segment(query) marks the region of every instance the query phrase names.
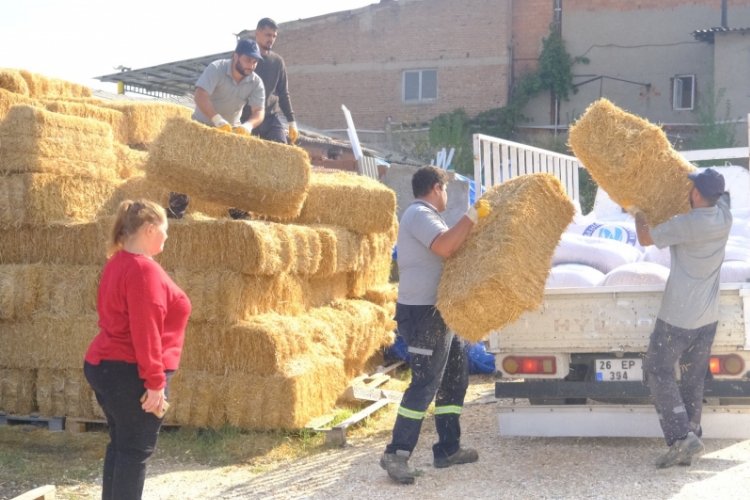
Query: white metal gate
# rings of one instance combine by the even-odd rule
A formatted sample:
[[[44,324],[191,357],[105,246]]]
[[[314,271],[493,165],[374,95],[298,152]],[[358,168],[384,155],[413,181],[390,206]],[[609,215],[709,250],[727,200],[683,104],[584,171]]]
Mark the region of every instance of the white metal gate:
[[[575,157],[546,150],[507,140],[480,134],[473,134],[474,176],[475,182],[482,187],[478,192],[482,192],[492,186],[522,175],[534,173],[550,173],[559,179],[563,185],[569,197],[575,201],[579,201],[579,167],[583,167]]]

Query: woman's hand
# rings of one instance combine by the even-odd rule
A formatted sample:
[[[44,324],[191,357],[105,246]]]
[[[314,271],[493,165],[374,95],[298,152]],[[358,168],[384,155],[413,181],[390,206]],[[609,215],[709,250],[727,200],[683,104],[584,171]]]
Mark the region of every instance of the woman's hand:
[[[157,417],[162,418],[168,406],[166,400],[163,387],[162,389],[156,390],[147,389],[141,398],[142,408],[145,412],[154,413]]]

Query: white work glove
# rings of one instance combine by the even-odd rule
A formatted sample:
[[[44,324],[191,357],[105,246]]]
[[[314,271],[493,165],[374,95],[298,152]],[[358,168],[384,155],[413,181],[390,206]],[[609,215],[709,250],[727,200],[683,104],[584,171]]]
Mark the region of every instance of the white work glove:
[[[477,224],[478,220],[487,216],[491,213],[492,209],[489,203],[486,199],[480,199],[475,202],[475,204],[467,210],[466,216],[475,224]]]
[[[231,132],[232,128],[230,124],[218,113],[211,118],[211,120],[215,127],[222,131],[227,132]]]
[[[293,121],[288,123],[288,128],[289,126],[288,132],[289,140],[290,144],[294,145],[296,143],[299,136],[298,128],[297,127],[296,122]]]

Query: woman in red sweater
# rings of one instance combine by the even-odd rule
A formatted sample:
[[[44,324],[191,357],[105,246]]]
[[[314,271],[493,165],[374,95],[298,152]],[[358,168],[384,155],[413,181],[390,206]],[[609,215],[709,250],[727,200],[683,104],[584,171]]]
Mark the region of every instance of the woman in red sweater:
[[[190,299],[152,258],[162,251],[167,237],[168,224],[165,211],[161,206],[146,200],[130,201],[121,202],[112,230],[108,260],[101,276],[97,302],[99,333],[92,341],[85,355],[84,372],[106,416],[111,440],[107,447],[104,463],[102,499],[140,499],[143,491],[147,461],[154,451],[166,404],[168,380],[179,364],[187,321],[191,311]]]

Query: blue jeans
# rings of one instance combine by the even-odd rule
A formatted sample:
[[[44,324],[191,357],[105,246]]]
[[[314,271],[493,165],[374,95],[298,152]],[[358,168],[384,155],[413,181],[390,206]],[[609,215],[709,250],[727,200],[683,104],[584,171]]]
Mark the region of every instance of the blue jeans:
[[[690,430],[699,432],[702,412],[704,384],[707,375],[711,348],[717,328],[717,321],[694,330],[678,328],[658,319],[652,335],[644,362],[644,370],[667,445],[670,446],[677,440],[685,437]],[[675,366],[678,361],[681,377],[678,385],[675,374]]]
[[[287,135],[286,130],[279,119],[278,115],[271,113],[273,114],[266,114],[263,122],[253,130],[253,134],[263,139],[284,144],[288,144]]]
[[[465,343],[448,330],[438,310],[433,306],[413,306],[397,304],[396,317],[399,333],[408,345],[409,363],[412,373],[411,381],[403,396],[395,423],[391,443],[386,446],[386,453],[406,452],[410,454],[416,447],[425,413],[433,399],[435,400],[435,421],[439,441],[432,446],[435,458],[450,456],[459,449],[461,432],[459,419],[468,385],[468,366]]]
[[[145,481],[146,463],[155,450],[158,435],[162,421],[153,414],[145,412],[141,407],[140,398],[146,390],[143,380],[139,378],[136,364],[114,361],[102,361],[98,366],[84,362],[84,373],[95,394],[97,400],[105,413],[111,442],[107,445],[104,462],[102,496],[102,500],[136,500],[141,498]]]

